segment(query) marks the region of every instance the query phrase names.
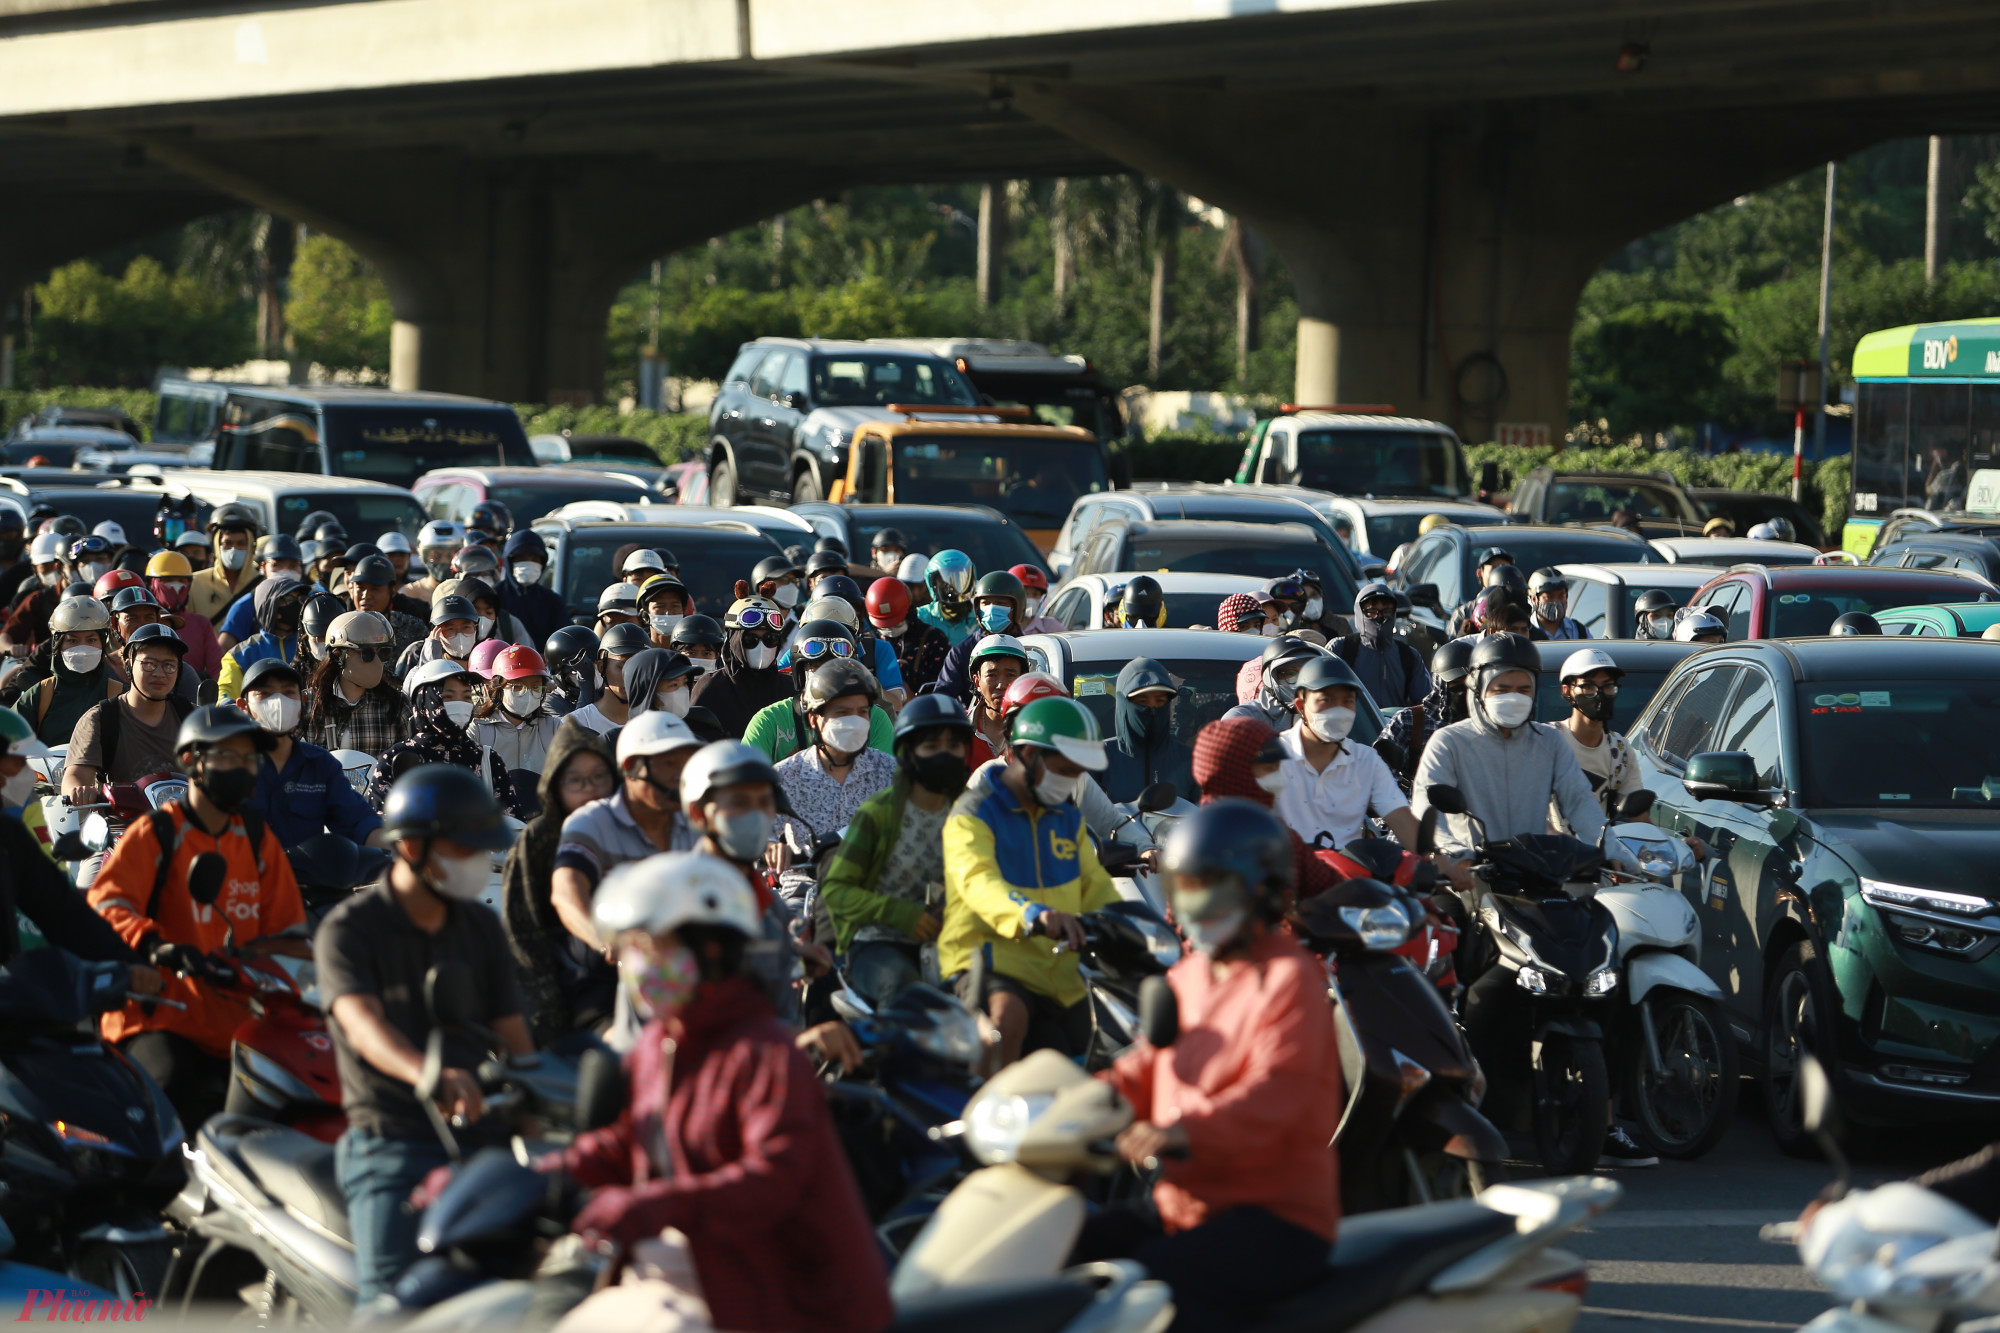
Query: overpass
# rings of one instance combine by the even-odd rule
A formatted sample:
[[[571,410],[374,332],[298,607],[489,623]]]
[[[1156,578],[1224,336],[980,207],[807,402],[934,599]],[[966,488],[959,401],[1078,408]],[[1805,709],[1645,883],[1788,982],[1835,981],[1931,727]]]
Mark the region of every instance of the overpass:
[[[0,284],[238,199],[346,238],[378,265],[394,300],[393,383],[525,399],[586,395],[602,381],[604,312],[619,285],[647,259],[855,184],[1143,170],[1240,215],[1270,238],[1291,269],[1300,299],[1297,393],[1305,401],[1384,401],[1485,434],[1495,421],[1563,422],[1573,305],[1588,275],[1623,243],[1703,209],[1891,136],[1988,130],[2000,122],[2000,33],[1989,0],[1658,0],[796,0],[0,0],[0,183],[17,206],[0,211]]]

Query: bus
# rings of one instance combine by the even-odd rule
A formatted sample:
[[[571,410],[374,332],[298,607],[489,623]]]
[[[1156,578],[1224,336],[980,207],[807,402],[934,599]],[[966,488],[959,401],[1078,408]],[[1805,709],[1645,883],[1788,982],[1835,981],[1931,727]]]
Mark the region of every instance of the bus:
[[[1938,513],[1961,512],[2000,513],[2000,317],[1898,327],[1867,334],[1856,346],[1852,366],[1856,387],[1852,487],[1841,547],[1863,560],[1872,551],[1883,523],[1899,509],[1916,508]]]

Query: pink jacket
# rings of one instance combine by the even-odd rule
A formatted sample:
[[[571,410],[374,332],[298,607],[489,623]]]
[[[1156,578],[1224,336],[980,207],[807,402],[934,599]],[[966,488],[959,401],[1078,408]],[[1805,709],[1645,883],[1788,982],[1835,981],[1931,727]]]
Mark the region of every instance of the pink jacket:
[[[218,675],[223,656],[215,625],[205,617],[189,613],[181,615],[169,615],[165,619],[189,647],[184,661],[204,678],[214,678]]]

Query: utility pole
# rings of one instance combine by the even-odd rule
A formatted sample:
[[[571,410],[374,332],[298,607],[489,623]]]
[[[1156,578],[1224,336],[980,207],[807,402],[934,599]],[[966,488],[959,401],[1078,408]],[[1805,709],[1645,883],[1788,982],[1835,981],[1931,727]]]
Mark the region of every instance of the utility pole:
[[[1825,401],[1829,371],[1829,318],[1832,245],[1837,174],[1837,164],[1829,160],[1826,171],[1826,186],[1822,243],[1822,267],[1820,283],[1818,327],[1819,389],[1815,402],[1814,455],[1816,463],[1825,459]],[[1794,498],[1799,499],[1802,486],[1795,461]]]
[[[1150,304],[1148,360],[1148,385],[1157,385],[1163,360],[1166,329],[1172,318],[1171,299],[1177,268],[1179,234],[1183,209],[1179,193],[1171,187],[1164,187],[1159,203]]]
[[[1940,197],[1944,147],[1943,136],[1933,135],[1929,138],[1927,181],[1925,243],[1925,267],[1927,286],[1935,285],[1939,266],[1944,256],[1943,216]]]
[[[993,181],[982,184],[979,209],[976,272],[978,304],[983,309],[991,308],[1000,300],[1006,224],[1006,186],[1004,181]]]
[[[665,369],[661,361],[659,348],[661,317],[662,260],[656,259],[652,262],[650,277],[650,300],[647,341],[641,352],[639,372],[638,406],[658,412],[665,410],[664,395]]]

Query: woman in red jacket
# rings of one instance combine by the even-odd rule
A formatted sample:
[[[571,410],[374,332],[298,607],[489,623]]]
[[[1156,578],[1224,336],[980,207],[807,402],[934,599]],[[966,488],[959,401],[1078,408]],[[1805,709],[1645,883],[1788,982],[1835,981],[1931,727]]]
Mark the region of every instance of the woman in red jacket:
[[[1197,736],[1193,756],[1193,774],[1202,791],[1203,805],[1223,798],[1241,798],[1271,809],[1282,786],[1281,767],[1284,756],[1277,739],[1278,733],[1262,720],[1230,717],[1207,725]],[[1317,857],[1295,831],[1285,827],[1292,850],[1295,896],[1299,899],[1311,898],[1337,882],[1341,876]]]
[[[1335,1031],[1320,964],[1276,925],[1293,886],[1292,838],[1273,814],[1246,800],[1207,801],[1173,831],[1166,850],[1166,869],[1176,917],[1193,948],[1168,974],[1180,1014],[1180,1036],[1173,1048],[1155,1049],[1143,1041],[1103,1074],[1133,1105],[1137,1119],[1118,1138],[1119,1153],[1134,1164],[1167,1158],[1153,1197],[1158,1216],[1131,1205],[1104,1210],[1087,1222],[1072,1261],[1130,1256],[1173,1285],[1177,1333],[1204,1333],[1241,1326],[1246,1310],[1296,1295],[1324,1273],[1338,1217],[1337,1159],[1330,1145],[1344,1102]]]

